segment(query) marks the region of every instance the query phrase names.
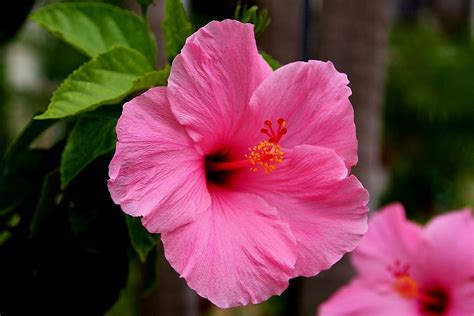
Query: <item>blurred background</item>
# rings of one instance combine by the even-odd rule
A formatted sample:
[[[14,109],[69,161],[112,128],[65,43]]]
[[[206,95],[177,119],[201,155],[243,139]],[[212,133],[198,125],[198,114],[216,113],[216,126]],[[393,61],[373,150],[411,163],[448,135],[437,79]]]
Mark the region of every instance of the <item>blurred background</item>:
[[[271,20],[270,26],[258,39],[259,48],[283,64],[298,60],[317,59],[333,61],[337,69],[348,74],[351,88],[359,142],[359,164],[354,170],[371,194],[371,210],[392,201],[400,201],[406,206],[409,217],[423,223],[437,213],[474,204],[474,0],[254,0],[241,3],[267,9]],[[145,269],[139,264],[121,267],[117,264],[125,254],[120,251],[121,240],[114,238],[112,228],[103,246],[108,249],[110,243],[114,244],[107,258],[93,263],[68,258],[78,255],[75,250],[58,247],[32,256],[36,245],[0,252],[0,312],[17,304],[29,304],[28,299],[44,289],[33,279],[38,277],[28,262],[39,256],[53,256],[54,262],[42,282],[48,283],[55,278],[65,278],[57,287],[38,295],[50,298],[40,304],[47,310],[48,304],[64,304],[68,308],[88,311],[85,315],[269,315],[315,315],[316,306],[354,275],[346,257],[332,269],[310,279],[295,279],[284,294],[260,305],[222,311],[193,293],[168,265],[160,249],[153,253],[151,264]],[[56,1],[18,0],[2,7],[0,23],[0,156],[34,114],[45,109],[55,87],[88,58],[26,20],[30,10]],[[211,20],[233,17],[237,1],[225,0],[187,0],[183,3],[197,28]],[[157,0],[147,13],[158,42],[158,65],[166,64],[160,25],[163,14],[163,0]],[[65,132],[65,126],[59,124],[32,144],[38,148],[50,146],[50,140]],[[106,2],[138,11],[139,7],[134,1],[111,0]],[[104,275],[101,270],[95,271],[98,265],[112,266],[121,274]],[[8,246],[10,237],[8,231],[0,227],[0,246]],[[6,222],[7,227],[19,226],[20,217],[10,216]],[[150,281],[146,291],[137,291],[138,283]],[[9,260],[9,256],[20,251],[17,260]],[[55,297],[67,297],[65,302],[55,302]],[[82,275],[87,275],[88,279],[81,283]],[[75,265],[67,266],[73,260]]]

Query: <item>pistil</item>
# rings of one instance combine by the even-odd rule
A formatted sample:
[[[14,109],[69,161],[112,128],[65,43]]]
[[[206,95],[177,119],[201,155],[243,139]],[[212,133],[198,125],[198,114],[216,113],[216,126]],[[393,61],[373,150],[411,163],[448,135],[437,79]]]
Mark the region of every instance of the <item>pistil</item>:
[[[265,127],[260,130],[261,133],[268,136],[268,140],[261,141],[258,145],[248,148],[249,153],[244,155],[245,159],[241,160],[221,162],[209,161],[206,164],[206,170],[213,172],[230,171],[245,168],[250,168],[251,171],[256,172],[260,167],[266,174],[273,172],[276,168],[276,164],[283,162],[284,154],[279,144],[283,136],[287,133],[286,122],[282,117],[277,120],[278,128],[275,132],[272,125],[272,121],[268,120],[264,122]]]

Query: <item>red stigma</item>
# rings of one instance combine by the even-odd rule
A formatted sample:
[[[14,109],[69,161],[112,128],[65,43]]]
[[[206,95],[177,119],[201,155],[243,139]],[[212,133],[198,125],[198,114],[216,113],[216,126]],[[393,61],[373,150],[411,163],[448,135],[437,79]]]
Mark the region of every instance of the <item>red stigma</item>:
[[[278,144],[282,137],[284,135],[287,133],[286,122],[283,118],[279,118],[277,121],[278,125],[278,129],[276,133],[272,127],[272,121],[270,120],[265,120],[264,123],[268,128],[263,128],[262,127],[261,132],[269,137],[268,141],[275,144]]]
[[[393,265],[388,265],[386,269],[391,273],[392,273],[394,277],[397,277],[406,276],[410,274],[410,265],[406,263],[402,265],[399,259],[396,259]]]

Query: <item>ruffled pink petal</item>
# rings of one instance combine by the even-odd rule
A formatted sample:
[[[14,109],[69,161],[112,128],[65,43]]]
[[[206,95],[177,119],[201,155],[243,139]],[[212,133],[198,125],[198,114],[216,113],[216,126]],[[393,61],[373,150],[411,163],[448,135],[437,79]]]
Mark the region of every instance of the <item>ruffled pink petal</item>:
[[[423,242],[423,251],[421,255],[422,264],[426,267],[429,267],[429,273],[423,273],[421,276],[423,284],[438,282],[449,285],[454,285],[465,282],[470,281],[474,288],[474,221],[471,209],[466,210],[453,212],[438,216],[431,220],[425,228]]]
[[[283,66],[266,79],[257,89],[251,99],[251,108],[257,115],[257,126],[267,119],[275,121],[280,117],[285,119],[288,124],[288,132],[282,140],[282,146],[287,147],[304,144],[315,145],[334,149],[344,160],[348,169],[357,163],[357,142],[354,121],[353,109],[349,99],[351,93],[346,75],[338,72],[331,62],[322,62],[312,60],[308,62],[296,62]]]
[[[172,110],[179,122],[184,125],[191,137],[196,143],[200,152],[206,154],[212,153],[221,144],[231,144],[234,133],[244,126],[243,122],[248,116],[248,105],[251,95],[264,78],[271,74],[272,70],[259,54],[256,45],[252,25],[230,20],[220,22],[214,21],[201,28],[188,39],[181,53],[174,60],[168,82],[168,97],[170,101]]]
[[[404,265],[408,264],[411,276],[416,278],[418,263],[416,259],[417,257],[421,240],[421,227],[408,221],[405,217],[405,213],[402,204],[392,204],[385,207],[373,216],[369,223],[369,227],[368,231],[357,248],[352,254],[352,262],[358,272],[360,277],[373,286],[392,286],[394,279],[394,274],[388,269],[403,269]],[[400,267],[396,267],[397,262]]]
[[[157,233],[175,228],[190,221],[200,213],[208,208],[210,204],[210,196],[206,186],[203,157],[195,150],[192,140],[188,137],[183,127],[178,124],[170,110],[168,101],[166,97],[166,88],[153,88],[124,105],[123,111],[116,128],[118,141],[115,154],[109,166],[109,178],[108,185],[112,198],[116,204],[120,204],[123,211],[131,216],[144,216],[143,222],[149,231]]]
[[[417,304],[415,300],[404,299],[394,292],[387,292],[381,293],[377,292],[363,284],[360,280],[356,279],[346,286],[342,288],[319,307],[319,316],[408,316],[419,316]]]
[[[239,179],[240,189],[250,191],[261,196],[270,204],[278,208],[279,213],[283,220],[289,224],[298,244],[298,259],[296,265],[295,274],[303,276],[314,276],[322,270],[327,269],[340,259],[345,253],[353,250],[367,229],[368,194],[356,177],[347,175],[348,171],[342,159],[331,149],[323,147],[303,145],[295,147],[293,151],[285,151],[285,161],[272,173],[267,175],[262,172],[248,174],[246,179]]]
[[[469,280],[461,284],[457,284],[450,292],[450,302],[447,311],[446,316],[459,316],[474,315],[474,279]]]
[[[281,221],[276,210],[259,197],[247,193],[213,192],[212,207],[203,213],[192,223],[162,234],[166,258],[177,272],[186,279],[188,285],[198,293],[220,307],[231,307],[261,302],[273,295],[279,295],[288,285],[288,280],[293,274],[293,270],[296,259],[296,244],[288,225]]]

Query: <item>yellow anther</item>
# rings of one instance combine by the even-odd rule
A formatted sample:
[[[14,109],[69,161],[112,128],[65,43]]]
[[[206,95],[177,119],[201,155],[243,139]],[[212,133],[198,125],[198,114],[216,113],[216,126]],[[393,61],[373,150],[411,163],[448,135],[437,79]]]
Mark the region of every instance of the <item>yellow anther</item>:
[[[401,275],[396,278],[393,286],[394,286],[395,291],[401,296],[408,299],[410,298],[414,298],[418,296],[419,290],[417,282],[409,276],[407,275]]]
[[[283,162],[284,152],[281,150],[280,145],[278,145],[268,141],[261,141],[259,144],[249,149],[250,153],[244,156],[251,162],[252,166],[250,170],[254,172],[258,171],[258,167],[262,168],[266,174],[273,172],[276,168],[275,164]]]

